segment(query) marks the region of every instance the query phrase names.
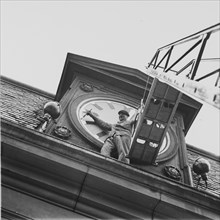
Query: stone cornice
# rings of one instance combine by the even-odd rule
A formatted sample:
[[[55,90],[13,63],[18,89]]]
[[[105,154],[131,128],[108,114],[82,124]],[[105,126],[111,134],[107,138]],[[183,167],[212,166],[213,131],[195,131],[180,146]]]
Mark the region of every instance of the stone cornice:
[[[19,155],[13,155],[9,153],[25,154],[29,155],[27,162],[31,163],[40,169],[48,172],[54,173],[54,176],[62,176],[71,182],[75,182],[77,190],[68,186],[63,183],[65,190],[58,183],[53,186],[42,177],[42,182],[52,191],[57,188],[66,200],[63,203],[65,207],[82,212],[86,211],[89,206],[93,211],[89,214],[94,217],[102,217],[101,206],[107,212],[111,214],[118,213],[118,216],[143,218],[147,215],[154,216],[162,216],[172,217],[171,209],[175,209],[175,213],[184,217],[197,217],[202,216],[206,218],[215,218],[219,214],[220,199],[206,192],[197,190],[191,187],[169,179],[146,172],[140,170],[111,158],[107,158],[97,153],[84,148],[81,146],[77,146],[54,137],[37,131],[28,129],[2,119],[2,145],[3,149],[2,154],[3,162],[6,161],[10,169],[3,168],[3,184],[5,175],[8,178],[5,184],[8,186],[14,182],[9,179],[16,175],[20,176],[18,168],[9,161],[21,164],[22,156],[19,161]],[[65,197],[69,193],[74,194],[72,203]],[[40,184],[41,180],[33,176],[30,181]],[[62,204],[56,194],[56,198],[52,197],[50,198],[56,202]],[[45,167],[48,162],[53,162],[54,167]],[[63,174],[61,166],[71,171]],[[28,177],[28,173],[23,172],[22,176]],[[37,189],[33,187],[30,192],[34,193]],[[71,174],[78,172],[78,177]],[[136,216],[133,215],[135,209]],[[57,170],[54,169],[57,165]],[[44,195],[39,194],[40,197]]]

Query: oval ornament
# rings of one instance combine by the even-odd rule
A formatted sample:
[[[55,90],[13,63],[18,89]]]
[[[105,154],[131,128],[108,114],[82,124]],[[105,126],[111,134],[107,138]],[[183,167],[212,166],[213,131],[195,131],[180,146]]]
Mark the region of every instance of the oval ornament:
[[[181,175],[180,171],[176,168],[172,166],[165,166],[164,171],[166,175],[167,176],[172,179],[180,181],[179,180],[181,179]]]
[[[93,86],[90,84],[86,83],[82,83],[80,86],[81,90],[85,91],[86,92],[93,92]]]
[[[55,137],[56,136],[64,139],[68,139],[66,138],[70,137],[71,133],[71,131],[67,128],[64,126],[57,126],[54,130]]]

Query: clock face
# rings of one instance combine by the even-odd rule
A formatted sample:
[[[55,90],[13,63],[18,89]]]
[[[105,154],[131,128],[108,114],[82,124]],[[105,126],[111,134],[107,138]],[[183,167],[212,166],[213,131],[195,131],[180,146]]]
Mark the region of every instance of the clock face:
[[[80,103],[77,108],[77,118],[83,128],[95,141],[96,142],[98,141],[99,145],[101,146],[108,136],[108,133],[104,131],[95,124],[93,119],[89,116],[85,115],[85,111],[91,110],[93,113],[95,115],[102,120],[108,123],[113,124],[117,123],[118,119],[118,113],[120,110],[124,110],[128,111],[130,115],[128,119],[128,120],[135,117],[137,111],[138,110],[133,107],[123,103],[111,100],[101,99],[97,100],[93,99],[95,100],[87,100]],[[171,141],[170,133],[168,131],[164,139],[158,155],[158,158],[165,153],[168,149],[170,145]]]

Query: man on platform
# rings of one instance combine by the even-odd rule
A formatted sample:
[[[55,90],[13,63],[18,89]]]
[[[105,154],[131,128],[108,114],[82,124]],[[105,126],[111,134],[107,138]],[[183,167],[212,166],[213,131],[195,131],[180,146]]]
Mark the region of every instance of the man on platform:
[[[135,120],[128,120],[129,114],[126,110],[120,110],[118,113],[119,117],[119,121],[115,124],[110,124],[106,122],[103,121],[94,115],[91,111],[87,111],[86,114],[90,116],[98,126],[104,130],[110,131],[108,137],[105,141],[101,149],[101,154],[105,155],[106,156],[110,156],[112,151],[112,150],[116,148],[118,153],[118,160],[127,163],[129,163],[129,159],[125,157],[127,156],[129,152],[131,142],[132,130]]]

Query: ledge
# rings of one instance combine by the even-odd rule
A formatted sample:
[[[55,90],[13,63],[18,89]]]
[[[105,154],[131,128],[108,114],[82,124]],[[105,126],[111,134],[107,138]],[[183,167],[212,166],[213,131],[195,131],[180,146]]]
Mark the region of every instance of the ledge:
[[[67,209],[74,210],[81,212],[87,212],[91,216],[99,218],[105,218],[108,212],[109,217],[138,218],[143,218],[162,215],[169,217],[182,216],[186,218],[216,218],[220,213],[219,211],[220,199],[206,192],[202,192],[183,184],[164,177],[139,170],[127,164],[125,164],[111,158],[107,158],[95,152],[85,149],[81,146],[77,146],[52,136],[22,127],[6,120],[2,120],[2,152],[3,172],[2,181],[5,186],[27,193],[63,207]],[[49,192],[46,196],[41,193],[40,186]],[[21,185],[23,181],[29,179],[29,184],[25,181],[26,186]]]

